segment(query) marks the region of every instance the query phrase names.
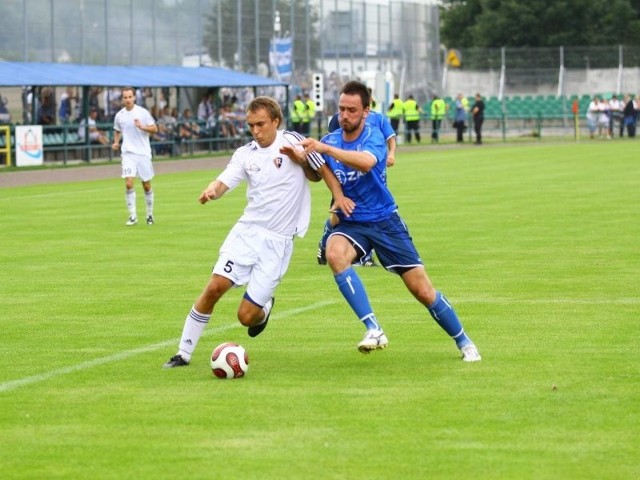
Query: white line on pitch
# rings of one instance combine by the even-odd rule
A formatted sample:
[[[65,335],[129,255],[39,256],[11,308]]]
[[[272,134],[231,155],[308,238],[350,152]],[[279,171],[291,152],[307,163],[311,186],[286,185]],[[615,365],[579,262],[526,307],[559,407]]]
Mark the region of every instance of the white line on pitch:
[[[177,345],[180,340],[179,338],[157,343],[118,353],[108,356],[84,362],[79,364],[53,370],[40,374],[10,381],[0,384],[0,393],[5,392],[29,385],[42,382],[57,377],[78,371],[84,370],[98,366],[123,360],[137,355],[155,351],[173,345]],[[274,320],[278,318],[286,318],[307,311],[313,310],[324,307],[337,302],[333,301],[320,302],[304,307],[281,312],[273,316]],[[240,324],[236,323],[204,330],[203,336],[218,333],[236,328],[240,328]]]

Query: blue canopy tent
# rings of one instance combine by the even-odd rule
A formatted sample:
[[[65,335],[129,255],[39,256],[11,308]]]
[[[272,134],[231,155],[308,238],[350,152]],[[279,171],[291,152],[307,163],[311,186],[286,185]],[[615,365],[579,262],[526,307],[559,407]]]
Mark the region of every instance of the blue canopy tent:
[[[108,86],[181,87],[257,87],[286,86],[287,83],[256,75],[233,71],[228,69],[208,67],[154,66],[121,66],[85,65],[61,63],[36,63],[0,62],[0,86]]]
[[[48,86],[52,87],[69,86],[82,87],[83,96],[82,116],[86,118],[88,111],[88,92],[91,87],[122,87],[126,86],[158,88],[162,87],[191,88],[218,88],[222,87],[237,88],[278,87],[289,85],[282,81],[222,68],[206,67],[153,66],[86,65],[63,63],[40,63],[4,62],[0,61],[0,86],[15,87],[43,87]],[[31,114],[35,118],[35,111]]]
[[[83,96],[86,100],[88,89],[93,86],[108,87],[132,86],[137,87],[189,87],[193,88],[238,87],[264,87],[287,86],[285,82],[279,81],[256,75],[233,71],[228,69],[207,67],[157,66],[121,66],[85,65],[62,63],[36,63],[0,62],[0,86],[30,86],[34,87],[51,86],[83,86]],[[87,105],[83,105],[83,114],[86,114]]]

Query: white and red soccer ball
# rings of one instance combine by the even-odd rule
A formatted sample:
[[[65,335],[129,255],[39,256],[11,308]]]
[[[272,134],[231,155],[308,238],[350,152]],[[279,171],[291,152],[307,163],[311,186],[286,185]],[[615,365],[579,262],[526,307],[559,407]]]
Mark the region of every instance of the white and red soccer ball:
[[[246,351],[241,345],[231,342],[226,342],[217,346],[213,351],[211,357],[211,366],[213,374],[218,378],[227,379],[243,377],[247,373],[249,366],[249,359]]]

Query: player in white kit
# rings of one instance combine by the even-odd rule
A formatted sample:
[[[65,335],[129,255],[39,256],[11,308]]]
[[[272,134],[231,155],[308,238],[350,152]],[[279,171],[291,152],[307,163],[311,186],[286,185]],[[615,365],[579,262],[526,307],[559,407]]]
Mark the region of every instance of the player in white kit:
[[[134,181],[136,177],[140,178],[144,190],[146,210],[146,220],[149,225],[154,225],[153,209],[154,205],[154,195],[151,185],[151,180],[155,174],[152,163],[152,155],[149,137],[157,132],[158,128],[153,117],[147,109],[135,104],[135,91],[133,87],[124,87],[122,91],[122,100],[125,106],[114,117],[114,140],[112,146],[114,152],[121,148],[122,168],[122,176],[125,180],[125,200],[130,215],[125,225],[134,227],[138,222],[136,207],[136,193],[134,187]],[[122,137],[122,146],[119,145]]]
[[[274,302],[273,294],[287,271],[293,250],[294,236],[303,237],[308,228],[310,219],[310,189],[307,180],[318,181],[323,178],[334,196],[334,208],[338,208],[350,215],[355,204],[344,195],[337,179],[328,169],[320,155],[314,153],[299,161],[282,153],[283,147],[296,145],[305,138],[294,132],[277,130],[283,123],[282,111],[276,101],[268,97],[255,97],[247,108],[247,124],[255,140],[236,150],[226,168],[200,195],[199,200],[202,204],[218,199],[243,181],[247,182],[247,204],[242,216],[228,234],[221,248],[209,282],[187,315],[177,353],[163,367],[170,368],[188,365],[198,342],[218,300],[231,288],[246,285],[246,291],[236,313],[240,323],[248,328],[249,336],[254,337],[263,331],[267,324]]]

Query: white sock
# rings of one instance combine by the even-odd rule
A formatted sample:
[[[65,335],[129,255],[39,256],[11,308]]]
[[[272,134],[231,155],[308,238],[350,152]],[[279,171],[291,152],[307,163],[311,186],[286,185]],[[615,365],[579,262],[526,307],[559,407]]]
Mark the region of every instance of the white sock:
[[[136,210],[136,193],[134,189],[130,189],[132,190],[126,190],[125,195],[125,199],[127,207],[128,210],[131,217],[137,217]]]
[[[146,212],[147,216],[152,216],[153,214],[154,200],[154,194],[153,190],[149,190],[151,191],[145,192]]]
[[[179,345],[179,353],[186,361],[190,361],[191,356],[197,345],[206,325],[210,321],[211,314],[202,314],[196,311],[194,306],[192,308],[185,320],[181,339]]]
[[[262,320],[255,325],[258,326],[256,325],[261,325],[266,321],[273,306],[273,301],[270,299],[264,306],[263,308],[264,316]]]

